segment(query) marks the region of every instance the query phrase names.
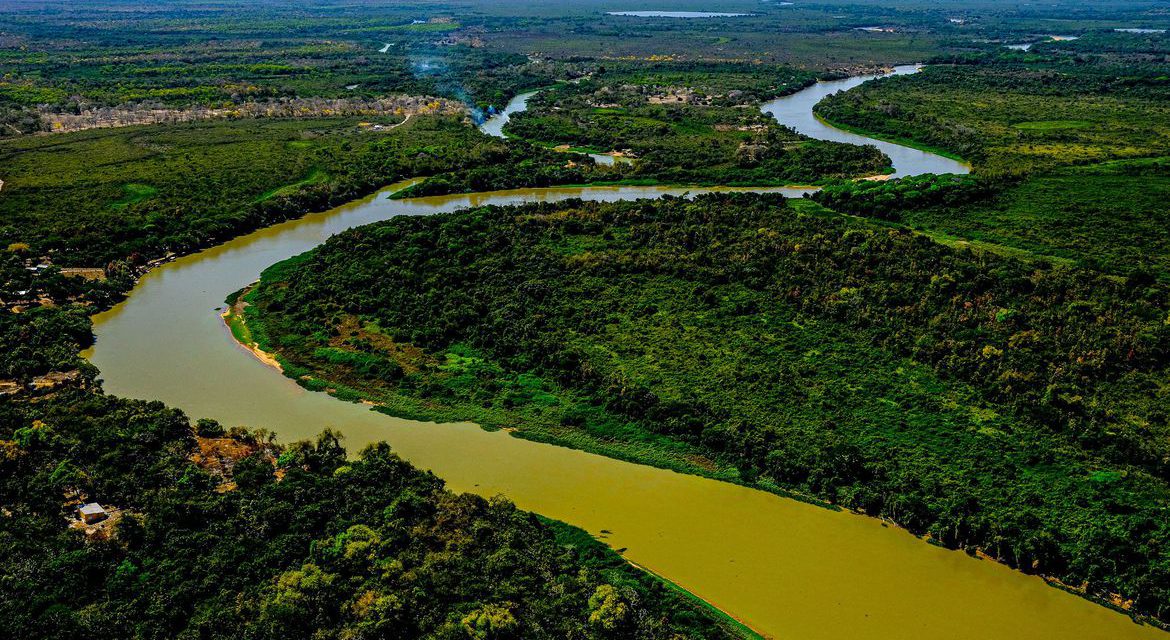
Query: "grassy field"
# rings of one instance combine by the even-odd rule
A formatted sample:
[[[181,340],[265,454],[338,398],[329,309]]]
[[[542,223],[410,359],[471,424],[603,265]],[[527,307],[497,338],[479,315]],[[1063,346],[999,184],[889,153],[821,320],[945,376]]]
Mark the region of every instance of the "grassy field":
[[[5,182],[0,198],[0,244],[27,243],[35,255],[50,254],[56,263],[69,266],[101,266],[116,259],[151,259],[169,252],[183,253],[283,219],[353,200],[401,178],[486,167],[505,178],[516,162],[527,162],[524,177],[542,179],[543,185],[591,181],[587,170],[565,171],[566,156],[483,135],[459,117],[419,116],[392,131],[373,131],[354,118],[308,119],[261,119],[103,129],[48,136],[33,136],[0,141],[0,174]]]
[[[947,205],[906,206],[896,213],[896,219],[921,231],[1006,247],[1122,276],[1170,280],[1170,255],[1164,230],[1167,221],[1164,203],[1170,192],[1170,86],[1164,81],[1165,66],[1146,62],[1129,67],[1124,76],[1114,63],[1069,65],[1055,54],[1039,54],[1027,63],[993,59],[981,64],[931,67],[918,75],[885,79],[833,97],[818,106],[819,115],[854,130],[930,148],[945,148],[973,162],[975,173],[988,181],[988,196],[976,201]]]
[[[1143,166],[1154,166],[1150,161],[1120,161],[1103,165],[1058,170],[1050,175],[1031,177],[1006,189],[990,201],[953,209],[932,208],[906,211],[901,220],[915,228],[938,231],[971,240],[1007,246],[1121,276],[1142,272],[1170,283],[1170,237],[1165,233],[1170,217],[1166,204],[1170,199],[1170,161],[1160,159],[1163,168],[1144,176],[1127,175],[1127,171]]]
[[[0,162],[4,167],[5,186],[0,202],[0,235],[5,243],[27,242],[39,253],[52,251],[59,262],[93,267],[138,252],[151,256],[200,244],[249,226],[247,209],[250,203],[292,193],[313,182],[304,177],[325,175],[316,167],[333,162],[330,157],[349,145],[375,144],[377,137],[359,132],[355,121],[323,120],[293,121],[261,120],[242,122],[216,122],[168,127],[153,126],[93,131],[60,136],[23,138],[0,143]]]
[[[1071,67],[1059,64],[992,64],[977,65],[933,66],[918,75],[887,78],[828,99],[817,106],[817,114],[831,121],[948,150],[972,161],[979,173],[1019,175],[1063,166],[1170,154],[1170,87],[1161,79],[1159,66],[1147,66],[1123,82],[1117,79],[1115,68],[1086,65]]]

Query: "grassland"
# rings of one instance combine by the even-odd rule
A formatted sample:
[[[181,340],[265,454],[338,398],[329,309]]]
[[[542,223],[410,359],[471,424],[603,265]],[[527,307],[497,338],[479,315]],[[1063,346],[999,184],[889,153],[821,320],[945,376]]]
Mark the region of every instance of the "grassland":
[[[299,195],[306,186],[326,187],[324,165],[344,176],[342,151],[355,145],[371,147],[382,141],[379,136],[361,132],[353,120],[258,121],[201,123],[171,127],[138,127],[47,137],[30,137],[0,143],[5,185],[0,202],[3,242],[28,242],[37,254],[50,253],[62,264],[93,266],[136,253],[155,258],[167,251],[183,252],[273,220],[252,203]],[[457,125],[446,129],[455,135]]]
[[[103,266],[112,260],[157,258],[169,252],[184,253],[277,221],[358,198],[399,179],[487,166],[502,174],[520,160],[527,162],[525,176],[551,184],[587,182],[587,168],[568,172],[565,155],[485,136],[458,117],[422,116],[388,132],[361,126],[358,118],[259,119],[103,129],[67,134],[16,138],[0,142],[3,190],[0,194],[0,244],[25,243],[35,255],[50,255],[56,263],[68,266]]]
[[[830,121],[950,150],[973,162],[978,172],[990,175],[1016,175],[1048,170],[1062,166],[1170,154],[1167,133],[1170,129],[1170,89],[1160,77],[1159,66],[1148,66],[1119,81],[1114,68],[1085,65],[1074,67],[1056,63],[1026,64],[989,63],[970,65],[929,67],[920,74],[883,79],[851,92],[835,95],[818,106],[817,113]]]
[[[1165,65],[1144,61],[1121,71],[1114,59],[1071,65],[1060,51],[1067,43],[1053,43],[1046,54],[1036,54],[1026,62],[1015,62],[1000,54],[974,64],[932,67],[915,76],[884,79],[819,104],[818,114],[854,129],[952,151],[974,162],[975,172],[987,182],[986,198],[951,206],[906,206],[893,218],[923,231],[1009,247],[1121,276],[1170,280],[1170,259],[1164,233],[1170,173],[1170,87],[1164,81]]]
[[[1135,176],[1126,172],[1142,166],[1155,167],[1154,163],[1142,161],[1117,161],[1092,167],[1063,169],[1009,186],[989,201],[956,209],[931,208],[904,211],[902,221],[918,229],[939,231],[966,239],[1018,248],[1033,254],[1076,263],[1082,266],[1120,276],[1154,277],[1170,283],[1170,239],[1164,231],[1170,223],[1166,203],[1170,197],[1170,173],[1165,162],[1145,175]]]

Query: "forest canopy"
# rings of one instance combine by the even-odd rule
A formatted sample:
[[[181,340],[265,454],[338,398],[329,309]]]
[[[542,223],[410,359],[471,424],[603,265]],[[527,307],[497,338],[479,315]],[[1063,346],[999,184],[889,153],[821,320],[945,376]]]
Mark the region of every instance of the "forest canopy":
[[[381,443],[348,457],[335,432],[326,431],[314,441],[277,445],[270,435],[200,420],[194,429],[183,414],[156,402],[123,400],[83,390],[67,390],[32,403],[0,401],[0,488],[6,515],[0,519],[0,628],[7,637],[34,639],[105,635],[120,638],[361,638],[689,638],[740,637],[740,631],[625,561],[585,533],[519,510],[505,499],[452,494],[436,476],[416,470]],[[87,501],[98,501],[111,517],[92,527],[77,524],[76,507]]]
[[[516,427],[521,433],[693,472],[711,473],[763,487],[794,492],[880,515],[947,545],[984,551],[1018,567],[1089,585],[1090,593],[1123,593],[1145,612],[1163,616],[1170,601],[1170,575],[1164,571],[1167,528],[1161,510],[1170,494],[1164,385],[1170,369],[1170,306],[1165,289],[1139,281],[1117,282],[1088,272],[945,247],[917,234],[800,207],[796,211],[775,195],[732,194],[604,204],[575,202],[481,209],[424,218],[401,218],[342,233],[318,249],[267,271],[247,315],[262,344],[283,357],[286,373],[309,387],[379,401],[386,412]]]

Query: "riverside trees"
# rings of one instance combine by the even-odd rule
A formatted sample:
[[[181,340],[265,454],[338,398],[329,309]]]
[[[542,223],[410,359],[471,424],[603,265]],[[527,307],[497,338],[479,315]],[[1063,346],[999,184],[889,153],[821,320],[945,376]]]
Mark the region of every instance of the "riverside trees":
[[[427,218],[403,218],[343,233],[308,255],[269,271],[253,299],[269,347],[284,355],[293,375],[312,374],[321,383],[417,412],[516,426],[540,438],[581,445],[589,440],[634,442],[641,460],[683,469],[695,455],[739,468],[742,481],[787,488],[887,517],[949,545],[983,549],[1022,569],[1044,572],[1101,593],[1122,593],[1146,613],[1164,614],[1170,583],[1157,551],[1170,533],[1159,513],[1169,494],[1168,417],[1158,391],[1170,370],[1170,308],[1166,290],[1147,281],[1119,282],[1091,273],[949,248],[910,232],[814,212],[800,215],[777,196],[736,194],[622,203],[569,203],[481,209]],[[405,373],[390,379],[371,379],[353,362],[390,361]]]
[[[281,638],[309,633],[320,638],[430,638],[569,637],[596,638],[734,637],[734,633],[650,576],[630,566],[583,532],[542,522],[504,500],[452,494],[434,475],[416,470],[381,443],[350,459],[331,431],[312,441],[279,446],[263,433],[235,429],[217,440],[197,437],[184,415],[154,402],[124,400],[70,388],[33,402],[0,401],[0,490],[6,511],[0,523],[1,632],[12,638],[69,638],[79,633],[127,637]],[[119,520],[91,533],[66,525],[76,519],[69,495],[117,506]],[[228,460],[198,456],[207,445],[233,452]]]

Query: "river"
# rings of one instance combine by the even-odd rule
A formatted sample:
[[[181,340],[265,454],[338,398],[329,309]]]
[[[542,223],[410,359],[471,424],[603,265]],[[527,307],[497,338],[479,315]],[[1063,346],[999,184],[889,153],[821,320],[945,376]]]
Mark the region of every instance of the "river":
[[[506,137],[502,130],[509,121],[512,114],[524,112],[527,108],[527,104],[530,98],[538,93],[538,91],[531,91],[516,95],[510,100],[503,110],[487,119],[479,125],[480,130],[485,134],[501,138]]]
[[[408,460],[445,478],[453,489],[486,495],[505,494],[521,507],[580,526],[602,538],[633,561],[667,577],[771,637],[832,640],[897,639],[1077,638],[1086,640],[1167,639],[1168,635],[1000,565],[932,546],[875,519],[820,508],[755,490],[524,440],[467,424],[436,424],[397,419],[302,388],[254,358],[233,341],[218,315],[225,295],[254,281],[265,267],[313,247],[346,228],[400,215],[425,215],[483,204],[512,204],[573,198],[614,200],[684,193],[679,188],[621,187],[528,190],[401,200],[387,198],[398,185],[360,201],[262,230],[162,266],[145,276],[125,302],[95,317],[96,346],[86,355],[101,370],[107,392],[128,397],[161,400],[194,416],[271,429],[284,441],[311,437],[327,426],[341,430],[351,451],[383,439]],[[787,97],[812,109],[820,86]],[[898,170],[906,175],[919,167],[903,164]]]
[[[891,158],[896,178],[929,173],[941,174],[945,173],[966,174],[971,169],[967,163],[895,143],[878,140],[836,128],[821,121],[812,111],[812,106],[828,95],[854,88],[867,81],[891,75],[906,75],[916,73],[922,68],[918,65],[901,65],[894,68],[891,73],[866,75],[817,83],[793,94],[781,97],[764,104],[761,110],[801,134],[814,138],[861,145],[874,145]],[[489,135],[505,137],[503,130],[512,115],[526,111],[529,99],[539,91],[532,91],[516,95],[500,113],[488,119],[480,125],[480,130]],[[605,154],[587,154],[600,164],[614,164],[615,157]]]
[[[928,173],[949,173],[964,174],[969,172],[969,166],[963,162],[906,146],[879,140],[835,128],[823,122],[813,113],[812,106],[828,95],[854,88],[867,81],[889,75],[906,75],[918,72],[921,67],[914,65],[902,65],[894,68],[892,74],[866,75],[831,81],[820,82],[792,95],[779,98],[763,105],[762,110],[802,134],[814,138],[861,145],[867,144],[876,146],[891,158],[895,177],[903,177]]]
[[[487,119],[479,125],[480,130],[485,134],[501,138],[507,137],[503,130],[513,114],[524,112],[527,108],[528,100],[540,91],[531,91],[515,95],[501,111]],[[585,153],[600,165],[612,165],[619,161],[626,162],[627,158],[607,154]]]

